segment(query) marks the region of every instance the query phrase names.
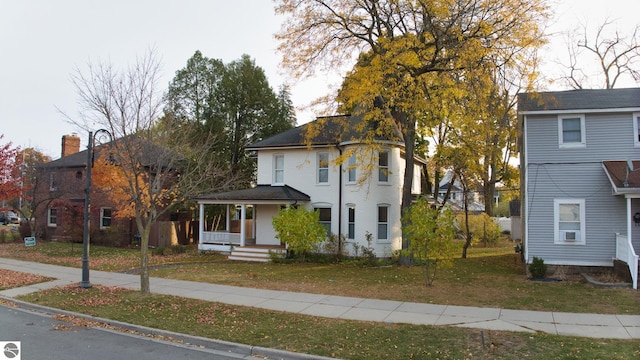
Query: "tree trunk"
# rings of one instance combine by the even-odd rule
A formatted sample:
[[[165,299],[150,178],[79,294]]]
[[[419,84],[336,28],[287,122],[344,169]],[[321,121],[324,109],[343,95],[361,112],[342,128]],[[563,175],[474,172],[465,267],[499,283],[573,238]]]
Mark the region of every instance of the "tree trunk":
[[[467,258],[467,251],[471,244],[472,240],[472,235],[470,232],[469,219],[468,202],[469,202],[468,198],[469,192],[465,180],[460,176],[459,176],[463,189],[463,202],[464,208],[465,230],[466,235],[465,242],[463,246],[462,254],[462,258],[465,259]]]
[[[149,267],[148,269],[148,252],[149,244],[150,230],[151,226],[148,223],[144,228],[141,234],[141,247],[140,258],[141,262],[140,271],[140,284],[141,294],[145,295],[150,294]]]
[[[397,124],[403,125],[405,126],[401,126],[404,137],[405,153],[405,167],[404,171],[402,195],[401,211],[401,215],[411,206],[412,200],[412,185],[414,174],[414,161],[415,139],[415,119],[411,118],[405,111],[393,111],[393,116]],[[412,256],[406,254],[400,257],[400,264],[407,266],[413,264]],[[410,247],[410,243],[403,231],[402,238],[402,250],[408,250]]]

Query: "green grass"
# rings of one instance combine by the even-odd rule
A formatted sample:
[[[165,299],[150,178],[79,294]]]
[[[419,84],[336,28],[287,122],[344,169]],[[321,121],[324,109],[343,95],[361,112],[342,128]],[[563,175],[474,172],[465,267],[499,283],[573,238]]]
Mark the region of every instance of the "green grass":
[[[640,296],[638,292],[628,288],[595,288],[579,278],[558,282],[538,282],[527,280],[525,273],[525,268],[509,242],[502,247],[486,248],[470,248],[468,259],[456,259],[452,268],[440,269],[432,287],[425,286],[424,268],[419,266],[407,267],[392,265],[373,267],[362,266],[352,262],[333,263],[251,263],[227,261],[224,256],[200,254],[192,247],[186,253],[167,256],[150,255],[150,265],[173,265],[151,269],[150,276],[229,285],[311,293],[452,305],[490,307],[531,310],[615,314],[640,314]],[[35,248],[17,244],[0,244],[0,256],[70,266],[80,267],[82,251],[81,244],[57,243],[39,243]],[[90,254],[90,268],[96,270],[117,271],[134,269],[139,266],[139,249],[127,249],[92,246]]]
[[[76,285],[22,296],[21,300],[77,312],[167,330],[252,345],[347,359],[504,359],[634,359],[640,357],[640,341],[591,339],[537,334],[517,333],[448,327],[421,326],[401,324],[361,322],[321,318],[161,295],[142,296],[138,292],[97,286],[91,289],[79,289]]]

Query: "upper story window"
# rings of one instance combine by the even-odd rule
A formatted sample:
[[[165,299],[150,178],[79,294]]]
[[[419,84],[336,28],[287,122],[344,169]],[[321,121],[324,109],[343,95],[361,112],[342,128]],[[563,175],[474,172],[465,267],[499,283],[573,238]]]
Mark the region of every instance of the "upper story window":
[[[565,148],[586,147],[585,119],[584,115],[578,114],[573,114],[571,115],[562,115],[558,116],[558,128],[559,144],[560,148]]]
[[[100,215],[100,229],[110,228],[112,221],[112,212],[111,208],[101,208]]]
[[[378,180],[379,182],[383,182],[385,183],[389,181],[389,152],[385,150],[380,150],[378,156]]]
[[[329,183],[329,153],[322,152],[317,154],[317,183]]]
[[[357,155],[353,154],[348,158],[347,165],[347,182],[350,183],[355,183],[357,179],[357,175],[356,171],[357,167],[356,162],[356,156]]]
[[[634,145],[636,148],[640,147],[640,113],[634,113],[633,115],[633,119],[634,139]]]
[[[50,191],[54,191],[58,190],[58,174],[54,172],[51,172],[49,178]]]
[[[55,208],[49,208],[47,212],[47,226],[50,227],[56,227],[58,222],[57,215],[57,209]]]
[[[554,199],[554,230],[555,234],[554,241],[555,244],[585,244],[585,199]]]
[[[273,177],[273,184],[283,185],[284,183],[284,155],[282,154],[276,154],[278,155],[274,155],[274,163],[273,170],[274,168]]]

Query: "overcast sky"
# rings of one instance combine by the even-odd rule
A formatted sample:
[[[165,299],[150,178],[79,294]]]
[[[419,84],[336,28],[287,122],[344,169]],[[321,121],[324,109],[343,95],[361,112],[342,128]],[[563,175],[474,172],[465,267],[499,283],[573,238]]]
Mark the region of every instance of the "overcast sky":
[[[0,134],[5,134],[0,145],[10,142],[15,146],[33,147],[54,158],[59,158],[61,136],[80,131],[68,123],[58,109],[71,116],[78,115],[77,96],[69,78],[76,67],[85,70],[87,63],[110,63],[121,69],[135,62],[136,56],[144,55],[149,48],[155,48],[162,59],[163,78],[160,83],[165,87],[175,74],[198,49],[207,57],[221,59],[226,63],[238,59],[245,53],[254,58],[257,65],[263,68],[274,90],[286,82],[293,81],[279,69],[280,56],[275,53],[276,43],[272,36],[279,28],[281,19],[274,15],[272,2],[267,0],[57,0],[0,0]],[[550,31],[555,33],[575,27],[579,22],[587,20],[593,25],[601,23],[605,17],[616,20],[621,30],[629,30],[640,21],[640,2],[636,0],[557,0],[557,19]],[[294,105],[301,106],[329,91],[325,84],[331,74],[321,74],[313,81],[292,84],[291,88]],[[554,36],[552,55],[565,51],[562,36]],[[308,122],[316,115],[327,115],[299,112],[298,124]],[[87,135],[80,133],[85,148]]]

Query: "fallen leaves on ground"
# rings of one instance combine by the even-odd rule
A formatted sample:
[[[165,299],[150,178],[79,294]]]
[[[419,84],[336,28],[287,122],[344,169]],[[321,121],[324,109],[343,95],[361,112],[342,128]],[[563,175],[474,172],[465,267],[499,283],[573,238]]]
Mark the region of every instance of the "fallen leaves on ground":
[[[0,269],[0,290],[10,289],[13,288],[43,282],[49,279],[49,278],[43,276],[8,270],[4,269]]]

